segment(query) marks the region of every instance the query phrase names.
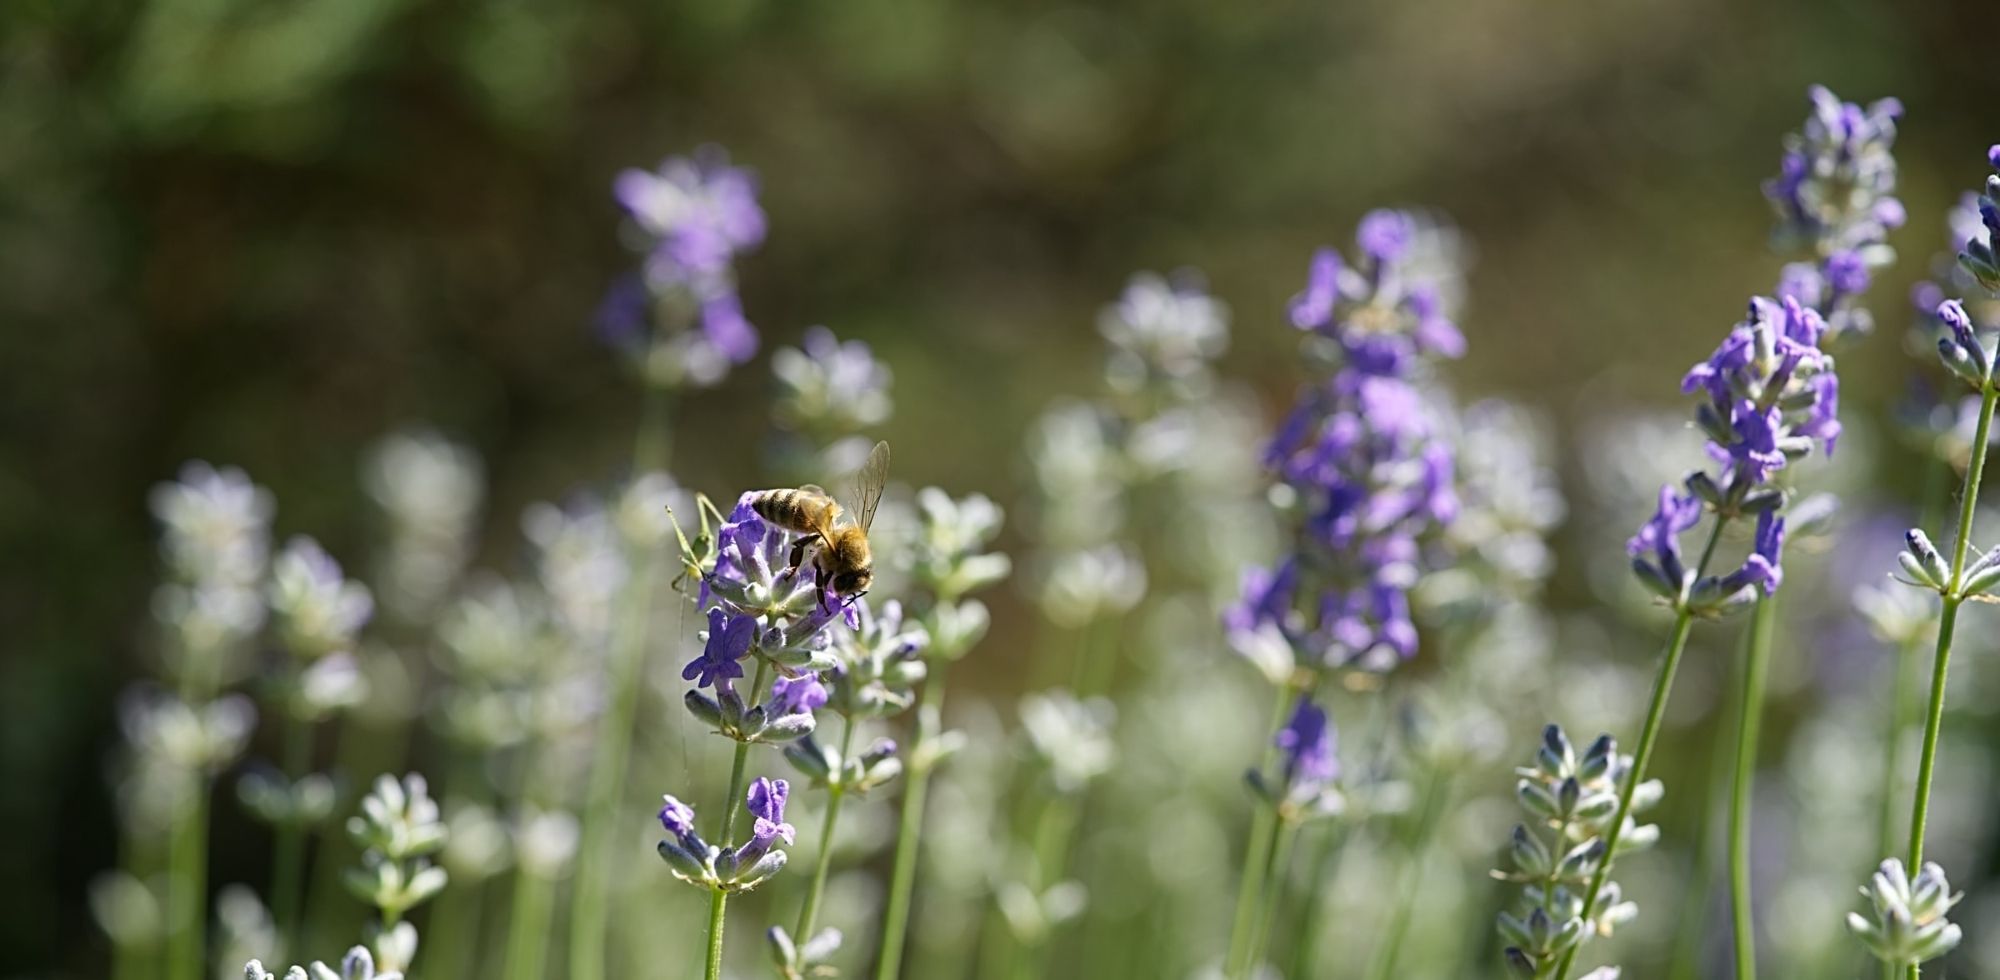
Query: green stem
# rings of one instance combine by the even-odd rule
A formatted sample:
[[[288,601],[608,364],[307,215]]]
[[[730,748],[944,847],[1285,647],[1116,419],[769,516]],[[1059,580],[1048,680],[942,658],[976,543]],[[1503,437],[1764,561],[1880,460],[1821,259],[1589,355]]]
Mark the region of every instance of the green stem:
[[[1893,854],[1902,835],[1898,802],[1903,779],[1900,750],[1920,708],[1914,687],[1918,667],[1917,658],[1922,646],[1922,635],[1917,633],[1896,647],[1892,664],[1892,698],[1883,740],[1884,768],[1881,787],[1877,855]],[[1918,502],[1917,527],[1928,528],[1937,524],[1947,501],[1946,478],[1949,465],[1928,452],[1923,460],[1924,478]]]
[[[915,764],[924,757],[941,731],[941,710],[946,662],[940,660],[932,663],[930,672],[920,688],[916,737],[909,757],[912,762],[900,806],[897,837],[892,868],[891,888],[885,915],[882,945],[876,973],[877,980],[896,980],[904,950],[916,869],[918,837],[922,824],[931,764]]]
[[[1347,834],[1345,826],[1331,829],[1321,835],[1320,845],[1308,861],[1311,872],[1306,886],[1303,904],[1297,920],[1300,926],[1298,941],[1294,946],[1291,969],[1284,976],[1300,978],[1318,976],[1319,940],[1323,930],[1320,922],[1325,895],[1333,890],[1341,859],[1345,852]]]
[[[271,900],[274,922],[287,952],[303,950],[299,919],[299,908],[303,898],[303,869],[305,854],[304,828],[298,821],[287,819],[275,828]],[[295,785],[310,766],[311,734],[309,725],[298,717],[287,715],[283,772],[289,784]]]
[[[169,913],[166,942],[167,980],[197,980],[206,973],[205,935],[206,931],[206,880],[209,782],[203,774],[189,774],[193,786],[191,797],[174,822],[169,847]]]
[[[1960,503],[1960,512],[1949,585],[1945,591],[1935,653],[1928,712],[1911,815],[1908,868],[1913,875],[1921,867],[1936,750],[1941,730],[1948,666],[1958,610],[1966,598],[1961,593],[1977,501],[2000,388],[1988,383],[1984,391]],[[1909,980],[1920,978],[1921,964],[1908,965]]]
[[[1244,962],[1245,973],[1253,971],[1263,960],[1268,943],[1271,926],[1283,892],[1293,844],[1297,835],[1298,825],[1290,820],[1280,819],[1273,837],[1263,873],[1264,885],[1255,915],[1251,944]]]
[[[570,976],[575,980],[603,980],[613,854],[610,844],[624,815],[619,791],[626,786],[635,716],[643,685],[641,677],[651,615],[651,599],[659,567],[657,551],[638,556],[636,574],[627,586],[618,635],[611,654],[611,701],[597,740],[581,827],[578,873],[574,884],[569,947]],[[739,743],[737,762],[742,765],[744,745]]]
[[[455,901],[438,903],[431,913],[423,935],[420,950],[425,962],[422,975],[442,978],[478,975],[480,966],[476,961],[467,963],[467,953],[476,949],[484,894],[484,882],[453,883],[444,895],[455,894]]]
[[[1277,816],[1276,809],[1260,800],[1255,807],[1244,853],[1243,868],[1232,925],[1231,937],[1224,965],[1224,976],[1233,980],[1247,972],[1257,913],[1256,905],[1263,886],[1264,865],[1258,861],[1259,855],[1267,855],[1275,843]],[[1259,771],[1269,771],[1276,756],[1275,735],[1284,722],[1286,711],[1296,693],[1291,684],[1279,684],[1276,690]]]
[[[1679,609],[1653,685],[1646,717],[1632,767],[1622,786],[1618,808],[1604,839],[1606,856],[1593,875],[1582,906],[1586,913],[1594,906],[1615,860],[1618,842],[1631,809],[1634,792],[1643,781],[1664,716],[1668,697],[1692,628],[1693,613],[1683,605]],[[1728,514],[1718,514],[1694,571],[1696,581],[1705,574],[1730,518]],[[1560,963],[1553,980],[1566,980],[1583,943],[1570,946]]]
[[[1593,908],[1610,871],[1624,825],[1630,813],[1635,790],[1644,779],[1664,717],[1668,697],[1691,631],[1693,614],[1684,608],[1678,614],[1653,686],[1647,714],[1634,757],[1632,769],[1622,783],[1618,808],[1605,833],[1606,856],[1593,875],[1582,905],[1586,911]],[[1565,954],[1555,974],[1555,980],[1567,980],[1582,943],[1578,943]],[[1719,537],[1722,522],[1718,520],[1715,537]]]
[[[725,912],[728,894],[718,887],[713,891],[710,906],[707,939],[707,953],[704,980],[721,980],[724,942]]]
[[[1749,855],[1754,776],[1776,606],[1776,598],[1766,597],[1758,601],[1753,612],[1739,704],[1736,749],[1729,821],[1729,854],[1732,916],[1737,980],[1754,980],[1756,972],[1754,923]]]
[[[1714,732],[1703,749],[1710,763],[1704,794],[1697,809],[1700,818],[1693,825],[1691,847],[1695,854],[1691,879],[1684,891],[1672,956],[1666,975],[1669,980],[1694,980],[1701,965],[1709,934],[1708,923],[1713,883],[1720,877],[1722,860],[1716,854],[1718,838],[1725,835],[1717,825],[1720,821],[1717,809],[1730,783],[1734,759],[1724,751],[1729,732],[1714,724]],[[1730,703],[1718,706],[1718,711],[1741,712],[1735,700],[1741,697],[1740,690],[1731,689]]]
[[[554,882],[540,874],[524,871],[516,875],[505,959],[505,980],[533,980],[546,976],[547,942],[553,910]]]
[[[1427,784],[1414,836],[1410,842],[1395,902],[1386,933],[1377,947],[1377,952],[1368,975],[1374,980],[1389,980],[1396,975],[1395,969],[1401,946],[1413,917],[1431,839],[1449,793],[1449,775],[1442,767],[1435,764]]]
[[[1115,641],[1120,634],[1117,617],[1101,615],[1079,629],[1079,646],[1072,672],[1071,687],[1077,697],[1084,698],[1108,695],[1115,679],[1118,663],[1118,649]]]
[[[816,916],[831,864],[835,828],[845,790],[844,781],[851,752],[855,726],[851,717],[843,717],[843,733],[839,750],[840,780],[831,784],[820,840],[820,850],[811,884],[803,905],[794,938],[801,945],[808,941],[816,924]]]
[[[1078,815],[1079,800],[1072,794],[1059,794],[1047,799],[1036,818],[1033,836],[1035,847],[1036,890],[1043,893],[1056,882],[1062,880]],[[1049,931],[1040,936],[1026,955],[1017,955],[1010,958],[1013,967],[1008,971],[1019,980],[1033,980],[1047,975],[1046,961],[1055,939],[1052,925]]]
[[[732,835],[737,811],[741,808],[744,795],[744,781],[750,742],[738,742],[735,747],[728,787],[723,803],[724,811],[718,837],[721,846],[727,848],[735,843]],[[757,702],[767,674],[767,664],[760,659],[749,692],[748,701],[753,704]]]

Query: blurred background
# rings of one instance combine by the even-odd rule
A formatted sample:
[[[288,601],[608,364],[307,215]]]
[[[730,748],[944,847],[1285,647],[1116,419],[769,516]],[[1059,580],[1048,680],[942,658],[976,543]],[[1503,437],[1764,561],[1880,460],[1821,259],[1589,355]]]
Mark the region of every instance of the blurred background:
[[[770,236],[738,269],[746,312],[772,350],[819,323],[869,343],[894,372],[896,477],[1016,504],[1028,490],[1023,432],[1051,399],[1089,396],[1101,383],[1097,316],[1135,270],[1199,269],[1235,316],[1221,370],[1274,419],[1301,378],[1283,304],[1300,287],[1312,248],[1348,241],[1356,218],[1381,204],[1433,208],[1461,227],[1472,254],[1464,327],[1471,351],[1447,373],[1464,400],[1499,394],[1547,413],[1573,501],[1611,461],[1589,437],[1604,420],[1651,408],[1682,411],[1675,384],[1776,276],[1760,191],[1815,81],[1854,101],[1895,95],[1908,107],[1897,151],[1910,223],[1891,239],[1903,258],[1873,289],[1879,333],[1842,359],[1853,444],[1883,446],[1869,494],[1891,503],[1915,493],[1913,468],[1897,465],[1887,417],[1911,363],[1902,352],[1906,290],[1944,246],[1943,210],[1983,178],[1982,150],[2000,137],[1990,6],[1974,2],[1558,2],[938,4],[899,0],[634,4],[548,0],[20,0],[0,10],[0,686],[1,971],[21,975],[92,976],[107,955],[86,903],[87,882],[116,861],[116,820],[107,763],[118,747],[115,692],[151,667],[150,590],[160,567],[146,493],[191,457],[240,466],[276,495],[276,533],[311,532],[339,556],[365,555],[373,518],[358,475],[366,447],[410,423],[430,426],[478,450],[489,482],[477,565],[518,564],[521,508],[622,472],[638,410],[638,387],[591,329],[604,290],[632,264],[608,188],[618,171],[715,142],[759,176]],[[722,499],[756,482],[772,382],[763,358],[674,406],[675,478]],[[958,689],[1011,698],[1023,683],[1005,658],[1030,639],[1036,614],[1017,589],[995,592],[995,633],[954,679]],[[1609,538],[1572,524],[1558,535],[1548,605],[1559,614],[1598,606]],[[1651,508],[1646,490],[1605,504],[1620,536]],[[1698,713],[1719,666],[1693,665],[1688,711]],[[1654,639],[1587,652],[1645,665]],[[257,874],[256,848],[216,859],[236,875]]]

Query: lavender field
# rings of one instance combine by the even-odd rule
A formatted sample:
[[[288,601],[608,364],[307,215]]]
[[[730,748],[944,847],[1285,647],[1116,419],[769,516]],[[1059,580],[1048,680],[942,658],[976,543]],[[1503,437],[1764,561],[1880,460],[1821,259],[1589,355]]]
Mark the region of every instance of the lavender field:
[[[2000,977],[1999,481],[1984,479],[2000,385],[2000,88],[1991,11],[1968,5],[1326,5],[562,5],[534,0],[148,0],[0,12],[0,296],[8,437],[0,441],[2,828],[0,977],[135,980],[1252,978],[1626,980]]]

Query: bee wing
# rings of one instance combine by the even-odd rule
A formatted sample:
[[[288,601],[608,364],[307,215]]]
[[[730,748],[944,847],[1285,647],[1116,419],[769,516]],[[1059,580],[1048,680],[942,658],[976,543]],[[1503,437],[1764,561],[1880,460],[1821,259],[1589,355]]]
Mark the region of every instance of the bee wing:
[[[890,460],[890,450],[887,441],[878,441],[855,476],[856,516],[864,532],[870,528],[881,499],[886,482]]]
[[[812,533],[816,534],[824,544],[831,545],[833,537],[832,530],[832,522],[824,524],[815,519],[818,515],[817,508],[808,511],[809,515],[808,523],[812,525]],[[830,496],[824,488],[815,484],[806,484],[796,489],[801,493],[822,497]]]

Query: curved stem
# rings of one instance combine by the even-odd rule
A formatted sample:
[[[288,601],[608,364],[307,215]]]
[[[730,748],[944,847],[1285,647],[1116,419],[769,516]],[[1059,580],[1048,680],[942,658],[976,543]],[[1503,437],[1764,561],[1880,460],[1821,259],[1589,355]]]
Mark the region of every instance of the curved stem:
[[[907,780],[901,802],[889,897],[884,920],[882,944],[876,974],[877,980],[894,980],[898,977],[906,939],[917,860],[917,839],[921,828],[931,767],[928,762],[920,762],[941,731],[941,708],[946,661],[931,663],[931,671],[922,684],[919,696],[916,738],[911,750]]]
[[[1582,906],[1587,914],[1595,905],[1600,892],[1609,875],[1625,823],[1630,813],[1635,789],[1644,779],[1664,717],[1668,696],[1691,630],[1693,613],[1682,609],[1678,614],[1653,686],[1647,714],[1634,757],[1633,765],[1621,788],[1618,808],[1605,833],[1606,856],[1593,875]],[[1566,980],[1582,943],[1578,943],[1565,954],[1555,974],[1555,980]],[[1718,521],[1717,536],[1721,525]]]
[[[710,906],[707,940],[707,953],[704,976],[705,980],[720,980],[724,945],[724,933],[727,892],[718,888],[713,891]]]
[[[1773,596],[1758,600],[1753,613],[1740,698],[1729,824],[1729,856],[1735,962],[1737,980],[1753,980],[1756,975],[1753,908],[1749,858],[1750,840],[1750,818],[1758,742],[1776,606]]]
[[[295,820],[286,820],[275,828],[271,898],[274,924],[287,952],[303,949],[299,918],[299,907],[303,898],[303,869],[305,853],[304,827]],[[311,732],[308,724],[295,716],[287,715],[283,774],[290,785],[295,785],[310,766]]]
[[[571,919],[569,955],[572,980],[602,980],[612,867],[611,836],[624,815],[619,789],[627,785],[628,765],[637,708],[643,686],[642,671],[650,617],[650,599],[659,566],[657,553],[640,556],[633,580],[626,587],[626,603],[611,656],[610,703],[596,742],[581,829],[579,858]]]
[[[1253,971],[1262,960],[1267,947],[1271,925],[1284,888],[1292,847],[1297,835],[1298,826],[1294,821],[1279,819],[1269,850],[1263,875],[1264,886],[1255,915],[1251,943],[1244,961],[1245,973]]]
[[[1913,875],[1922,865],[1927,817],[1937,746],[1941,730],[1948,666],[1958,611],[1965,598],[1961,593],[1977,500],[2000,389],[1988,384],[1983,396],[1960,503],[1960,515],[1952,561],[1950,586],[1944,596],[1933,666],[1928,712],[1911,815],[1908,868]],[[1908,966],[1908,976],[1913,980],[1920,976],[1920,963]]]
[[[206,880],[209,782],[203,774],[190,774],[188,778],[193,784],[191,798],[176,819],[169,844],[169,917],[166,941],[166,975],[169,980],[195,980],[206,973]]]
[[[1296,920],[1300,928],[1298,939],[1293,948],[1291,970],[1283,975],[1289,977],[1309,977],[1318,975],[1319,941],[1323,931],[1320,922],[1325,895],[1333,889],[1349,833],[1345,823],[1322,832],[1320,845],[1308,860],[1308,880],[1301,909]]]
[[[1250,966],[1245,962],[1254,936],[1257,900],[1262,891],[1265,863],[1259,861],[1259,855],[1267,855],[1275,843],[1277,815],[1274,807],[1258,799],[1252,817],[1252,823],[1245,847],[1243,867],[1233,919],[1230,942],[1224,963],[1224,977],[1230,978],[1240,977]],[[1264,753],[1258,771],[1269,771],[1276,756],[1275,735],[1284,722],[1285,712],[1294,694],[1291,684],[1279,684],[1277,688],[1266,735]]]
[[[1417,827],[1409,845],[1394,908],[1386,932],[1377,948],[1369,974],[1373,980],[1388,980],[1396,976],[1395,969],[1401,946],[1414,913],[1430,842],[1448,795],[1450,780],[1448,774],[1435,764],[1427,784]]]
[[[855,726],[851,717],[843,717],[843,733],[838,754],[840,779],[829,787],[829,796],[820,839],[820,850],[811,884],[803,904],[794,937],[796,943],[802,945],[809,940],[816,924],[816,915],[830,868],[835,828],[845,790],[844,781],[851,752]]]

